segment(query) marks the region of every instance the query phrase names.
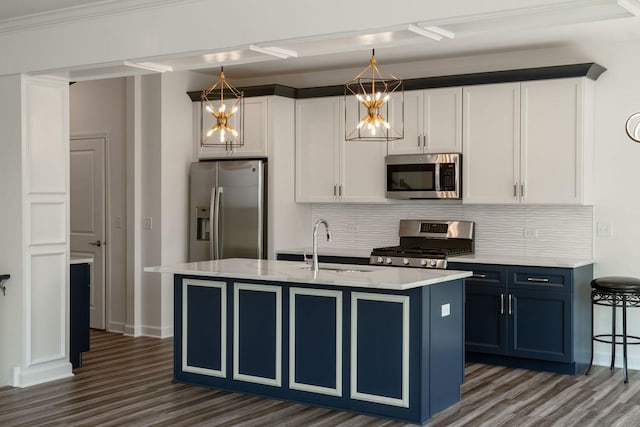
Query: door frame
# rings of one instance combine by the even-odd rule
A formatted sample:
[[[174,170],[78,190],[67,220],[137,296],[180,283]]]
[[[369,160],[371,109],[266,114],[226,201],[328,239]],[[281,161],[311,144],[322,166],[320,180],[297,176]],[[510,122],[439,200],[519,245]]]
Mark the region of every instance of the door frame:
[[[110,155],[110,137],[109,132],[79,132],[70,134],[70,141],[74,140],[91,139],[104,139],[104,153],[105,157],[104,162],[104,197],[104,218],[105,242],[106,240],[104,255],[105,256],[104,263],[104,285],[105,289],[104,300],[105,330],[111,332],[111,316],[110,309],[111,287],[111,258],[110,254],[111,250],[111,218],[110,214],[111,200],[110,170],[111,166]]]

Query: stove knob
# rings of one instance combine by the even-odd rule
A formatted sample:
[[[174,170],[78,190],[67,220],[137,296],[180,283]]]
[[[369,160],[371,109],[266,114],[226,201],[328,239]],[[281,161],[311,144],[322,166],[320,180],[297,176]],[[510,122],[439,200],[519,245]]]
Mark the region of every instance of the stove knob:
[[[405,265],[409,265],[409,261],[410,262],[408,258],[404,258],[403,260],[403,264]]]
[[[392,259],[390,257],[386,257],[385,261],[387,265],[388,264],[392,264]]]
[[[427,261],[426,259],[422,259],[421,262],[421,266],[425,266],[427,265]]]
[[[431,260],[429,264],[430,264],[430,267],[436,267],[437,265],[437,261],[435,260]]]
[[[380,256],[377,257],[377,261],[380,265],[381,264],[384,262],[384,258]]]

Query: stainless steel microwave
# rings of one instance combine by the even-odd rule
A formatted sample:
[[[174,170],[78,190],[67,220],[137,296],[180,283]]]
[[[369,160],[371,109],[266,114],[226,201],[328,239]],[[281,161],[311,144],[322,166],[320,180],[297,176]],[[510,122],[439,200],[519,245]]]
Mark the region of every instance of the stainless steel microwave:
[[[461,199],[462,195],[461,186],[461,153],[440,153],[438,154],[415,154],[389,155],[385,157],[386,177],[386,197],[396,199]]]

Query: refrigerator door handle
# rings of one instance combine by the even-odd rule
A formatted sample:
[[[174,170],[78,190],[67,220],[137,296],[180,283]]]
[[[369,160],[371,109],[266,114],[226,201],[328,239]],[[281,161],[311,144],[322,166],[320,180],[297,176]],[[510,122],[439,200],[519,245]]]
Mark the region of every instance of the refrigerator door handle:
[[[215,248],[214,255],[215,253],[214,259],[222,259],[221,243],[222,244],[220,236],[221,202],[223,190],[223,187],[217,187],[217,193],[215,210],[214,227],[215,235],[214,250]]]
[[[218,239],[218,231],[216,225],[215,227],[217,214],[216,213],[216,202],[218,199],[218,192],[216,187],[211,187],[211,199],[209,199],[209,259],[218,259],[217,248],[216,240]]]

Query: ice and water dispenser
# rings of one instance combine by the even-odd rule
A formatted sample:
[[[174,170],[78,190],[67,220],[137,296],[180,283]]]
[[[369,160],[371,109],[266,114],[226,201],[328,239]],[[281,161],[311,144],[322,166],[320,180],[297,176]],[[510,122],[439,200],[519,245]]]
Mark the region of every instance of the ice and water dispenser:
[[[196,207],[196,212],[197,236],[197,240],[208,241],[210,238],[210,212],[209,207]]]

